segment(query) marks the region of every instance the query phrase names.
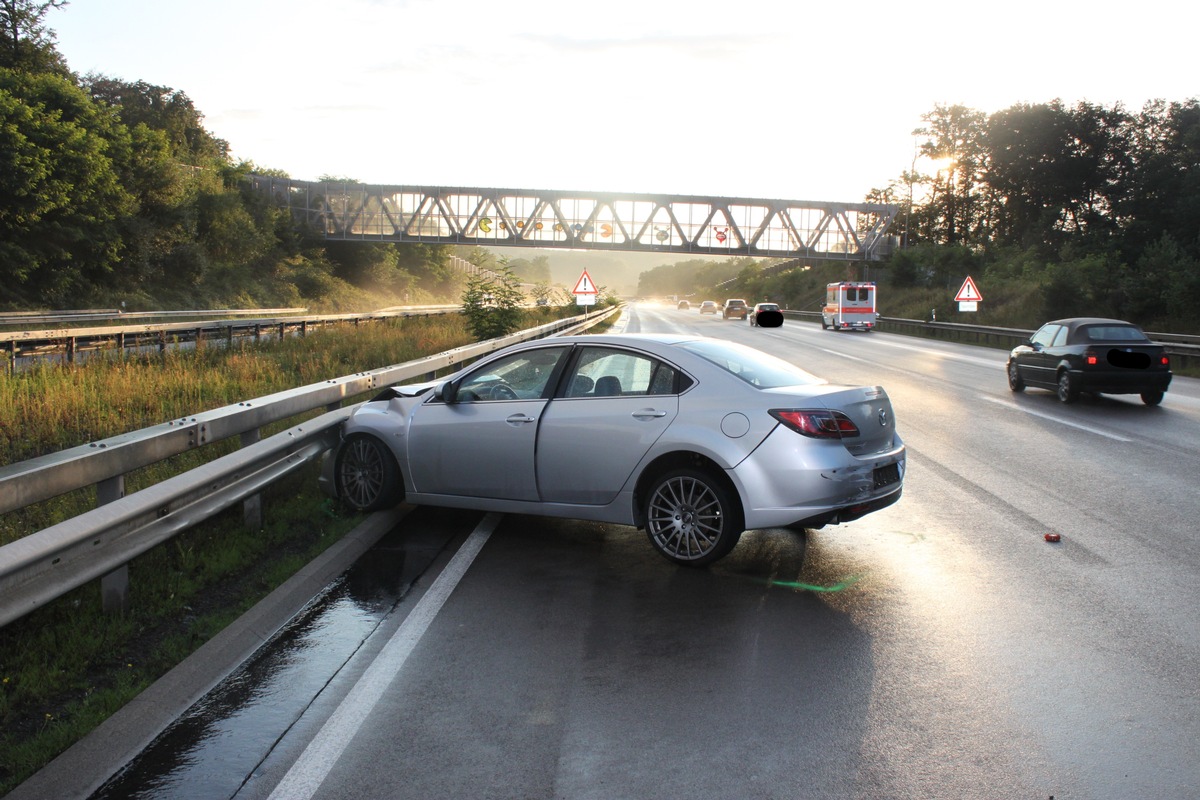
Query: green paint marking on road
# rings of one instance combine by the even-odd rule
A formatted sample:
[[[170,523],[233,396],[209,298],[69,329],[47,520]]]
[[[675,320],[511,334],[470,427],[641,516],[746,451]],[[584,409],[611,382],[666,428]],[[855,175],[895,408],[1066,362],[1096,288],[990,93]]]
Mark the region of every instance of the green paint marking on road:
[[[818,592],[835,592],[844,590],[852,586],[861,580],[865,576],[857,575],[845,579],[831,586],[820,586],[797,581],[787,581],[771,580],[763,581],[769,586],[787,588]]]

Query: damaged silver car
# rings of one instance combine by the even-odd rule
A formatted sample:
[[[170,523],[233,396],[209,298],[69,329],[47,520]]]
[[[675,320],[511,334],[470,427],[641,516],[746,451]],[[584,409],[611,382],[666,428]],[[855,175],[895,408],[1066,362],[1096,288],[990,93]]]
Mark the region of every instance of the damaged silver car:
[[[371,512],[400,502],[629,524],[645,530],[653,547],[674,563],[708,565],[732,551],[744,529],[821,526],[852,521],[896,502],[901,495],[907,457],[890,400],[881,386],[834,386],[775,356],[724,340],[692,336],[624,334],[543,339],[509,347],[441,381],[392,387],[356,409],[343,428],[341,442],[321,473],[322,487],[355,510]]]

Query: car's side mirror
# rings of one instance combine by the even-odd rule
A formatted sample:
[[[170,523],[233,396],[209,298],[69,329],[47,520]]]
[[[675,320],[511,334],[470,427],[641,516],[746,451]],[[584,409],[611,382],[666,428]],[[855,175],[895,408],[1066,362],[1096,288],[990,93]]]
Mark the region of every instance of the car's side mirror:
[[[439,385],[437,390],[439,398],[446,404],[451,404],[455,403],[457,399],[458,389],[457,384],[453,381],[446,381]]]

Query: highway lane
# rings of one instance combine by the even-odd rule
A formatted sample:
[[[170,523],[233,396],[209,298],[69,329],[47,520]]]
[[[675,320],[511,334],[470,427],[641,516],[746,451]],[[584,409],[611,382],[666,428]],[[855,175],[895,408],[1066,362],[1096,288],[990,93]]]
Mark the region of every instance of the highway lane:
[[[1089,399],[1064,407],[1047,391],[1012,395],[1003,377],[1004,352],[879,334],[838,334],[792,320],[773,330],[660,307],[636,307],[623,320],[627,330],[679,330],[724,336],[777,353],[832,381],[882,384],[891,395],[910,454],[905,496],[898,504],[857,522],[801,535],[786,531],[748,532],[730,557],[708,570],[677,569],[653,553],[638,530],[516,516],[500,519],[405,659],[354,725],[336,729],[342,748],[315,773],[308,748],[392,640],[402,639],[412,604],[402,603],[248,774],[237,776],[235,797],[267,797],[290,775],[290,797],[1082,797],[1191,797],[1200,783],[1200,722],[1195,685],[1200,659],[1196,476],[1200,471],[1200,388],[1179,377],[1159,409],[1121,398]]]

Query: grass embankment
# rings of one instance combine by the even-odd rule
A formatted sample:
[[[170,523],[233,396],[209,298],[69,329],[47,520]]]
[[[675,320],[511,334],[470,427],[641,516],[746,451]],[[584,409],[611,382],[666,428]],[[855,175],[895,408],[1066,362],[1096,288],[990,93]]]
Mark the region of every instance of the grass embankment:
[[[130,611],[122,616],[103,614],[97,584],[86,586],[0,630],[0,795],[6,793],[108,717],[350,530],[359,520],[318,494],[314,465],[263,493],[264,530],[246,531],[239,507],[179,536],[130,563]],[[218,407],[339,376],[400,363],[470,343],[472,339],[460,315],[448,315],[319,330],[307,336],[226,349],[217,346],[144,357],[98,359],[74,368],[46,364],[9,376],[0,374],[0,463],[11,463]],[[83,490],[0,517],[0,545],[95,507],[95,490]],[[126,477],[128,494],[237,448],[236,442],[213,444]],[[529,316],[530,327],[575,310],[549,309]],[[297,422],[291,419],[274,427],[282,429]]]

